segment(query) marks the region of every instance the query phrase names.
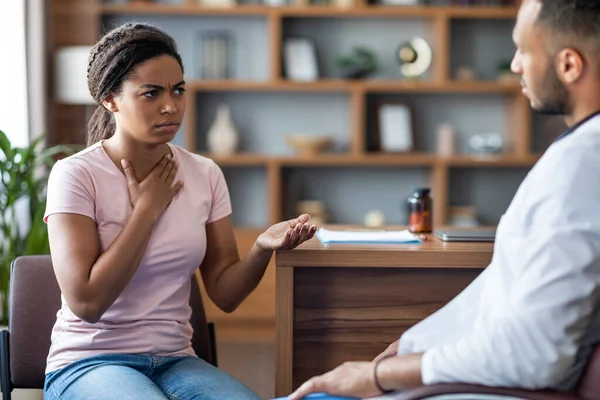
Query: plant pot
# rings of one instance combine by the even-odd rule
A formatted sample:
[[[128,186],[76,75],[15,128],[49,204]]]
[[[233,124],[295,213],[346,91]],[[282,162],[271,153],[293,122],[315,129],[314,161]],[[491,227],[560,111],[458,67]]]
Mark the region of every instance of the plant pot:
[[[359,67],[346,67],[342,69],[341,75],[343,79],[364,79],[373,72],[373,70],[369,68]]]

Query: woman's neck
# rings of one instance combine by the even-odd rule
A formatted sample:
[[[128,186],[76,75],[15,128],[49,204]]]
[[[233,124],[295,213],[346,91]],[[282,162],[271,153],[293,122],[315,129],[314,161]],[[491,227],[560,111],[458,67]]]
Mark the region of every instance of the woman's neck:
[[[166,155],[172,154],[167,144],[151,145],[145,144],[125,137],[116,133],[113,137],[103,141],[102,145],[111,159],[122,172],[121,160],[125,159],[131,164],[135,172],[136,177],[140,181],[144,180],[148,175],[154,166]]]

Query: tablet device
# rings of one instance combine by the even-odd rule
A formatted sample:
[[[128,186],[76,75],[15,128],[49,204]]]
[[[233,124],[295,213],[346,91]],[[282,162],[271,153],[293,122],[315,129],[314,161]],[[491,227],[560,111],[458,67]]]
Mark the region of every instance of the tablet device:
[[[462,241],[465,242],[492,242],[495,240],[496,228],[490,228],[488,229],[439,229],[434,231],[435,236],[446,242]]]

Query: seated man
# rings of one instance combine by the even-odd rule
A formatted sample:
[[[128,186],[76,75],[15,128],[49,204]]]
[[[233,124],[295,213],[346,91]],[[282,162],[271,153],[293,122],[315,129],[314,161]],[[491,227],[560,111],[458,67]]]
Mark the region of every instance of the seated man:
[[[574,390],[593,349],[600,339],[600,0],[522,0],[513,34],[517,49],[512,64],[513,72],[522,75],[523,91],[534,110],[551,114],[563,114],[570,129],[555,141],[524,180],[499,224],[492,262],[472,284],[442,309],[409,330],[374,362],[350,362],[305,383],[289,398],[295,400],[313,392],[326,392],[333,395],[368,397],[390,390],[404,390],[424,385],[455,382],[531,389],[550,388],[566,391]]]

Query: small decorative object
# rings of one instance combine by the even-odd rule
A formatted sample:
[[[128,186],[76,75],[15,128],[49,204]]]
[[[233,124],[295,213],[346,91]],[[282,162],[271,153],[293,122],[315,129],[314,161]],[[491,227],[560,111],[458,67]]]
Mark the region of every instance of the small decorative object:
[[[511,61],[502,61],[498,66],[498,81],[504,83],[519,83],[521,80],[521,76],[512,72],[511,67]]]
[[[414,150],[414,135],[412,127],[412,114],[410,108],[405,103],[382,103],[378,107],[374,125],[377,145],[380,151],[389,152],[408,152]]]
[[[476,215],[475,207],[469,206],[454,206],[449,208],[449,224],[453,226],[462,227],[475,227],[479,225]]]
[[[300,155],[307,156],[314,156],[330,148],[333,143],[333,138],[329,137],[317,136],[313,135],[297,134],[299,135],[291,135],[286,137],[287,141]]]
[[[380,228],[384,226],[385,222],[385,218],[383,213],[379,210],[370,210],[365,216],[364,224],[366,227],[373,228]]]
[[[208,133],[207,138],[208,148],[211,153],[217,155],[231,155],[236,151],[238,144],[238,134],[231,118],[229,107],[223,104],[219,106],[215,120]]]
[[[423,2],[422,1],[422,0],[382,0],[382,4],[389,6],[398,6],[417,5]]]
[[[335,7],[336,6],[340,8],[350,8],[355,6],[355,0],[334,0]]]
[[[236,5],[236,0],[198,0],[198,3],[203,6],[208,7],[231,7]]]
[[[428,233],[432,231],[432,200],[430,196],[430,188],[417,188],[413,190],[412,194],[408,199],[408,231],[415,233]]]
[[[298,202],[297,206],[297,210],[298,214],[308,213],[310,215],[310,219],[311,223],[321,226],[327,223],[328,216],[325,203],[319,200],[304,200]]]
[[[201,39],[202,47],[201,45],[200,63],[201,69],[200,74],[203,79],[226,79],[232,77],[230,55],[230,45],[231,41],[230,36],[227,32],[217,31],[203,33]]]
[[[456,73],[456,79],[459,81],[472,81],[476,79],[476,75],[474,69],[470,67],[464,66],[462,66],[457,68]]]
[[[455,152],[456,132],[454,128],[451,124],[446,123],[440,125],[437,130],[437,154],[444,156],[449,156],[454,154]]]
[[[273,7],[277,7],[282,6],[287,4],[287,0],[264,0],[265,5]]]
[[[480,133],[472,136],[469,140],[469,147],[471,151],[477,154],[485,155],[490,154],[496,154],[502,152],[503,146],[503,139],[499,134],[495,133]]]
[[[314,43],[307,39],[290,39],[285,40],[284,51],[285,69],[288,79],[296,81],[313,81],[319,77],[316,51]]]
[[[351,54],[338,58],[337,63],[342,72],[342,77],[346,79],[362,79],[375,72],[378,68],[377,56],[371,51],[365,47],[358,46],[353,49]]]
[[[428,43],[423,39],[419,37],[415,37],[410,41],[399,46],[396,56],[397,61],[401,64],[400,71],[402,75],[408,78],[416,78],[421,76],[430,68],[432,61],[432,50]]]

